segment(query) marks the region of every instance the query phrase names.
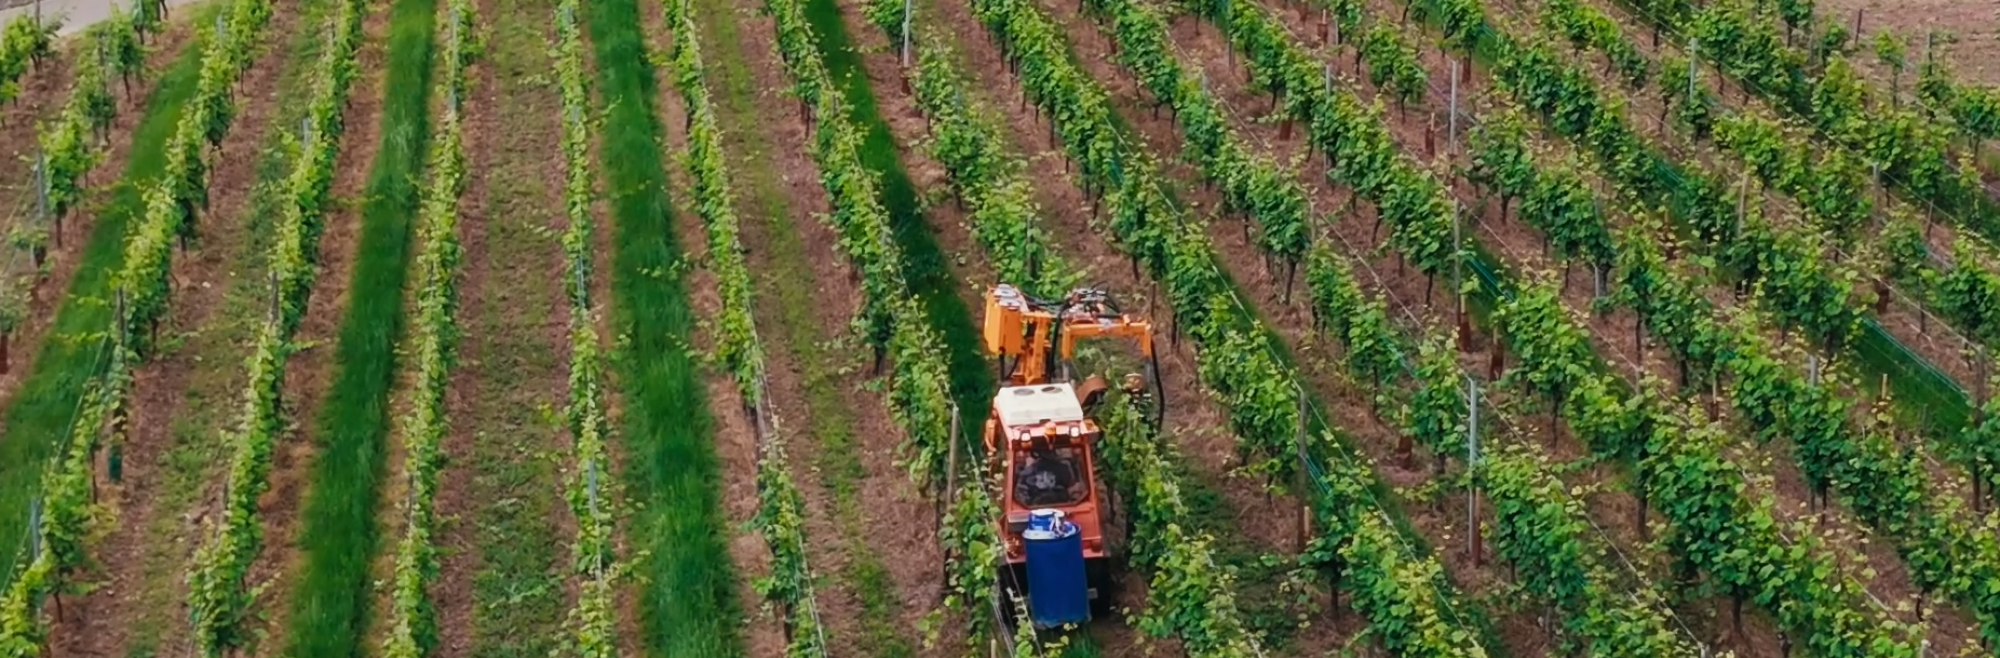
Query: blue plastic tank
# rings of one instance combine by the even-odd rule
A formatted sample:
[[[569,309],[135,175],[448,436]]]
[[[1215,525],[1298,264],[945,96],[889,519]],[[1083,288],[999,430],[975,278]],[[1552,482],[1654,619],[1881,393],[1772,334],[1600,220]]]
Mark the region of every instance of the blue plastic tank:
[[[1075,525],[1064,521],[1057,510],[1035,510],[1031,515],[1029,527],[1023,532],[1029,603],[1032,620],[1038,628],[1052,628],[1067,624],[1083,624],[1089,621],[1088,587],[1081,533]]]

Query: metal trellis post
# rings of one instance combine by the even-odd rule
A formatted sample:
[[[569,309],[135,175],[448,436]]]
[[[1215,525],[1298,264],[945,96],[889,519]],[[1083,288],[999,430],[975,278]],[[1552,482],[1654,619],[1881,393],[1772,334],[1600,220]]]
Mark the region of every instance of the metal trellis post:
[[[1477,381],[1468,377],[1468,469],[1476,469],[1479,464],[1479,434],[1478,430],[1479,390]],[[1467,535],[1468,549],[1475,567],[1480,563],[1479,529],[1477,518],[1477,485],[1468,488],[1467,495]]]
[[[1457,150],[1458,100],[1459,96],[1460,61],[1454,58],[1451,62],[1449,105],[1448,126],[1449,124],[1448,143],[1450,152],[1455,154]]]

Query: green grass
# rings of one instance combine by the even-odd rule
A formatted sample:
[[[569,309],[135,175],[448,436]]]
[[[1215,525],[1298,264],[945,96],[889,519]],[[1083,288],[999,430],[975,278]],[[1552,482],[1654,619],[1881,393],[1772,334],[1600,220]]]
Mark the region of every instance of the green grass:
[[[804,11],[816,38],[816,44],[830,76],[838,82],[851,108],[849,119],[865,134],[858,154],[865,165],[879,176],[881,194],[904,258],[904,275],[910,289],[924,304],[932,324],[948,351],[953,395],[961,408],[979,414],[989,407],[996,384],[979,342],[979,331],[947,265],[949,261],[926,224],[917,191],[900,162],[895,139],[881,117],[857,48],[851,44],[836,0],[805,0]],[[980,423],[970,422],[962,424],[966,434],[975,435]]]
[[[559,292],[559,281],[523,264],[544,261],[557,253],[556,243],[539,232],[552,186],[544,179],[543,161],[516,140],[525,130],[496,135],[498,160],[475,171],[486,180],[488,228],[485,255],[466,264],[486,269],[482,286],[463,294],[487,300],[479,315],[469,320],[468,348],[477,343],[480,357],[468,364],[479,387],[466,421],[476,437],[464,468],[470,472],[472,500],[477,501],[469,519],[473,532],[473,602],[470,655],[482,658],[545,658],[557,647],[565,605],[563,546],[557,526],[561,486],[551,451],[560,445],[557,426],[545,415],[559,393],[528,384],[565,380],[564,345],[552,344],[543,332],[566,302]],[[546,0],[501,0],[497,5],[489,50],[501,124],[545,128],[553,145],[553,119],[560,110],[553,88],[534,79],[552,68],[543,34],[554,6]]]
[[[197,366],[189,377],[182,406],[175,412],[154,511],[144,530],[147,540],[140,591],[127,595],[142,597],[146,604],[129,629],[128,655],[137,658],[156,655],[171,629],[180,621],[181,584],[187,548],[184,542],[185,516],[203,492],[218,481],[216,469],[225,462],[227,445],[223,435],[241,410],[242,388],[241,350],[261,324],[270,300],[266,277],[272,225],[281,198],[276,183],[289,174],[294,163],[288,150],[277,147],[305,113],[305,104],[277,104],[256,167],[256,182],[247,210],[232,220],[243,225],[244,240],[231,250],[226,272],[231,277],[221,307],[180,342]],[[309,92],[307,73],[320,56],[324,33],[317,28],[328,18],[329,3],[324,0],[308,0],[299,5],[299,28],[286,45],[278,97],[287,99]]]
[[[372,597],[370,567],[380,539],[376,520],[390,419],[390,397],[396,361],[395,346],[404,322],[402,310],[412,220],[418,202],[418,181],[428,133],[428,103],[431,93],[435,0],[396,0],[392,6],[379,148],[367,182],[360,238],[334,358],[335,378],[316,422],[317,460],[299,531],[305,564],[291,599],[285,655],[294,658],[349,658],[363,654],[365,622]]]
[[[25,550],[30,508],[39,491],[47,462],[62,446],[86,388],[106,368],[108,353],[98,349],[113,320],[113,278],[122,265],[126,227],[144,210],[140,186],[159,177],[166,166],[165,147],[195,90],[207,31],[197,29],[193,38],[160,77],[134,132],[125,169],[103,206],[83,210],[96,213],[96,222],[78,261],[76,274],[58,309],[47,338],[4,416],[4,434],[0,434],[0,557],[10,581],[16,558]],[[215,5],[203,5],[190,13],[198,26],[215,11]]]
[[[714,424],[689,340],[696,322],[680,272],[682,252],[672,228],[660,126],[654,110],[657,93],[635,0],[607,0],[585,4],[587,28],[595,53],[598,89],[606,108],[601,125],[601,172],[615,220],[611,275],[613,321],[618,335],[616,366],[623,404],[624,483],[635,508],[626,530],[632,551],[638,552],[640,630],[643,646],[652,656],[742,656],[733,567],[729,561],[718,492],[721,485],[713,437]]]

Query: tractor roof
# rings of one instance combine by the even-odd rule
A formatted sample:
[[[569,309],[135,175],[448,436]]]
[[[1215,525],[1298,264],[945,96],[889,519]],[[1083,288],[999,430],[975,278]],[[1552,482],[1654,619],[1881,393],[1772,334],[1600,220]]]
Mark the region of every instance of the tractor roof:
[[[994,409],[1004,427],[1014,428],[1026,426],[1038,426],[1048,422],[1063,423],[1078,422],[1084,420],[1084,415],[1072,385],[1065,383],[1027,386],[1003,387],[996,394]]]

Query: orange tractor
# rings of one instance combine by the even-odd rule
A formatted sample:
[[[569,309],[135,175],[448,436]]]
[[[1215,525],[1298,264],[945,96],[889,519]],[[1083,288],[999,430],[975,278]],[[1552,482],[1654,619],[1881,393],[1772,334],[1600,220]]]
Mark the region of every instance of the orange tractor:
[[[1150,323],[1119,311],[1103,291],[1079,288],[1058,301],[1034,299],[1013,286],[1003,284],[990,289],[985,298],[984,341],[988,353],[997,358],[1001,383],[984,428],[984,443],[992,468],[1003,472],[999,525],[1005,541],[1005,567],[1001,575],[1002,597],[1024,596],[1035,626],[1045,628],[1087,622],[1093,609],[1101,611],[1107,608],[1111,553],[1103,533],[1110,510],[1095,453],[1102,431],[1093,416],[1111,388],[1103,377],[1093,375],[1075,382],[1075,352],[1079,341],[1107,338],[1131,340],[1145,362],[1146,375],[1130,374],[1122,378],[1127,402],[1149,407],[1143,415],[1157,425],[1163,415]]]

